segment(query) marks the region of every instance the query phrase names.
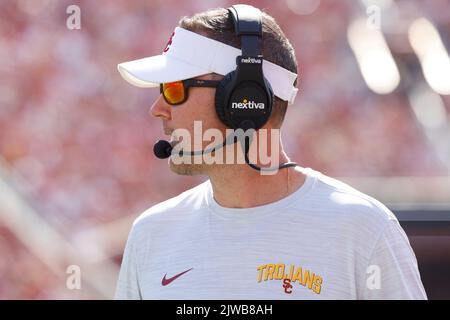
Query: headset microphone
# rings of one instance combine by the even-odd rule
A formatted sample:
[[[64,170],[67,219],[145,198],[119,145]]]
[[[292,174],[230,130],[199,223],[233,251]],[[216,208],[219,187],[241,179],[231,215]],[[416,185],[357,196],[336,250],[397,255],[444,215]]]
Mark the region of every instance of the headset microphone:
[[[168,141],[164,140],[159,140],[154,144],[153,151],[156,157],[160,159],[165,159],[169,157],[170,157],[173,148],[172,146]]]
[[[195,151],[187,151],[179,150],[179,156],[188,155],[192,156],[199,155],[207,154],[219,149],[229,144],[235,143],[237,141],[237,137],[234,136],[234,134],[230,134],[224,141],[222,144],[213,147],[205,150]],[[171,156],[174,148],[168,141],[164,140],[158,140],[153,147],[153,151],[156,157],[160,159],[165,159]]]
[[[247,135],[243,141],[233,134],[230,134],[224,141],[221,145],[218,145],[209,149],[197,151],[186,151],[180,150],[179,155],[191,155],[189,156],[202,155],[217,150],[229,144],[236,143],[239,139],[244,149],[245,161],[247,165],[254,169],[258,171],[270,171],[277,170],[290,167],[294,167],[298,165],[297,163],[293,162],[288,162],[274,168],[262,168],[251,163],[249,160],[248,154],[251,141]],[[165,159],[171,156],[174,148],[168,141],[164,140],[159,140],[154,144],[153,151],[156,157],[160,159]],[[251,126],[249,123],[247,125]]]

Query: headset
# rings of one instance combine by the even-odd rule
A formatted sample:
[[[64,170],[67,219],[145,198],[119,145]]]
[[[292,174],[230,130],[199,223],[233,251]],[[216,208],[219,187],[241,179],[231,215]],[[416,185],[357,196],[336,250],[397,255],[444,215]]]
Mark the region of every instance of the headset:
[[[263,71],[262,38],[262,15],[259,9],[249,5],[234,5],[228,9],[233,22],[236,35],[241,41],[242,55],[236,57],[236,69],[225,75],[218,85],[215,96],[215,106],[216,112],[220,120],[229,128],[246,130],[251,129],[259,129],[268,121],[271,115],[274,102],[274,95],[269,82],[264,76]]]

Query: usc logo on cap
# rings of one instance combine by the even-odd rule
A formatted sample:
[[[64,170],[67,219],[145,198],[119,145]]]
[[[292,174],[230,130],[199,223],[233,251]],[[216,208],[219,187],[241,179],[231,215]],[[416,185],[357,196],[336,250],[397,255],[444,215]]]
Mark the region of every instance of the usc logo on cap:
[[[169,49],[172,43],[172,39],[175,34],[175,30],[170,37],[166,45],[164,51],[163,49],[163,53],[167,52]]]

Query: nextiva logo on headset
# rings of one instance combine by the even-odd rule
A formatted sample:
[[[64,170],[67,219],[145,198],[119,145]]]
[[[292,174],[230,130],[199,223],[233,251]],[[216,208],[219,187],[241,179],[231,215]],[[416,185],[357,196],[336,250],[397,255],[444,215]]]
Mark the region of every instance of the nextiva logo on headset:
[[[241,102],[243,103],[239,103],[233,102],[232,104],[232,108],[235,109],[256,109],[254,108],[260,109],[264,109],[265,107],[263,103],[257,103],[254,101],[249,101],[246,99],[245,99]]]
[[[258,59],[250,57],[246,58],[241,58],[240,63],[241,61],[241,64],[245,63],[250,64],[262,64],[262,59]]]
[[[236,70],[227,74],[217,87],[216,94],[216,110],[219,117],[228,127],[235,129],[259,129],[269,120],[272,110],[274,96],[270,84],[263,74],[262,35],[262,18],[261,11],[254,7],[247,5],[234,5],[228,9],[233,20],[236,34],[241,39],[242,55],[236,57]]]

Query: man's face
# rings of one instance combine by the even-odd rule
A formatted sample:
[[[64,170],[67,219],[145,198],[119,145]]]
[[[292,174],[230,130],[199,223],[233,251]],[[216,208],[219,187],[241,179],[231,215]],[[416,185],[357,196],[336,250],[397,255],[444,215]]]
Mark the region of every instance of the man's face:
[[[201,139],[202,135],[194,137],[194,121],[201,121],[202,127],[202,131],[212,128],[216,128],[220,130],[225,138],[225,131],[226,127],[220,120],[216,114],[215,109],[215,88],[199,87],[189,87],[188,98],[183,104],[173,106],[167,103],[161,94],[151,107],[149,112],[152,116],[160,118],[162,121],[164,133],[170,136],[175,129],[185,129],[190,133],[191,141],[191,147],[187,150],[193,150],[198,151],[198,147],[194,149],[193,143],[194,139]],[[206,164],[194,164],[194,160],[188,163],[175,164],[171,156],[169,162],[171,170],[179,174],[189,175],[200,174],[204,174],[210,165]],[[219,80],[223,77],[213,74],[203,75],[194,79],[211,80]],[[202,144],[202,150],[211,143],[207,141]],[[175,137],[176,141],[180,137]]]

